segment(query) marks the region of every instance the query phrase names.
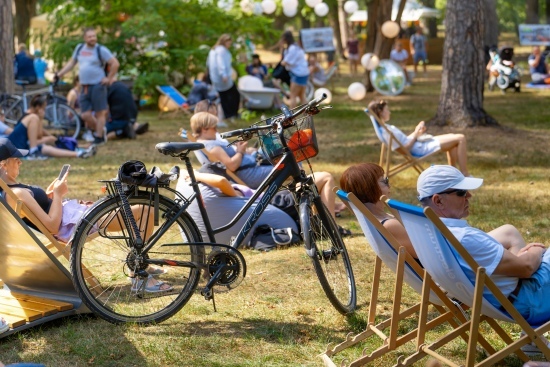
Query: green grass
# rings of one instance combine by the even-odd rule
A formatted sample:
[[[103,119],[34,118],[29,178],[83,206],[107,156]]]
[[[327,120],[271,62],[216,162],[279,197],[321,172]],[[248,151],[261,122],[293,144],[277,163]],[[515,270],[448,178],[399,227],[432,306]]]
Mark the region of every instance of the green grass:
[[[195,295],[184,309],[172,318],[158,325],[143,327],[135,325],[113,325],[91,316],[74,317],[56,321],[0,340],[0,360],[5,363],[24,361],[40,362],[50,366],[317,366],[323,363],[318,356],[329,342],[340,342],[348,332],[361,332],[366,324],[374,257],[351,214],[347,212],[337,221],[357,234],[346,241],[353,263],[357,283],[359,310],[353,316],[343,317],[332,308],[318,284],[311,265],[301,247],[267,253],[244,251],[248,269],[247,276],[241,286],[229,293],[216,295],[217,313],[200,295]],[[548,104],[550,92],[524,89],[521,93],[486,92],[485,109],[500,122],[502,128],[474,128],[461,131],[468,137],[470,173],[485,178],[484,186],[473,195],[470,222],[485,231],[508,222],[515,224],[529,242],[546,242],[550,235],[547,210],[550,206],[548,168],[550,134]],[[319,156],[311,161],[314,169],[331,171],[339,181],[341,174],[350,164],[367,161],[378,162],[380,145],[362,110],[371,98],[378,97],[371,93],[362,102],[353,102],[347,97],[346,88],[353,80],[346,72],[336,78],[333,93],[333,109],[324,111],[315,118],[320,150]],[[155,165],[167,170],[177,162],[154,151],[154,144],[164,141],[178,141],[177,129],[189,126],[188,116],[159,120],[153,111],[140,114],[140,120],[150,121],[151,131],[133,141],[114,141],[101,148],[95,158],[87,160],[72,160],[69,197],[92,200],[102,196],[98,180],[115,177],[120,164],[130,159],[141,159],[149,168]],[[402,96],[388,98],[392,111],[392,123],[410,132],[419,120],[429,120],[435,113],[439,98],[441,70],[432,66],[427,76],[420,75]],[[51,158],[44,162],[29,161],[23,163],[21,181],[46,186],[52,181],[65,161]],[[416,174],[409,169],[392,179],[392,197],[407,202],[415,203]],[[381,278],[383,295],[378,306],[379,319],[387,317],[391,310],[392,274],[385,270]],[[410,343],[371,364],[375,366],[394,365],[397,356],[414,352],[414,344]],[[453,342],[444,349],[445,356],[458,361],[465,357],[465,342]],[[341,358],[357,358],[363,348],[372,350],[382,344],[373,340],[362,346],[343,353]],[[412,291],[407,289],[402,306],[412,305],[419,297]],[[503,365],[520,366],[522,362],[511,356]],[[433,135],[456,130],[446,128],[429,128]],[[448,329],[440,327],[428,337],[442,336]],[[433,157],[430,163],[446,163],[445,155]],[[516,326],[504,325],[509,331],[518,332]],[[414,327],[414,323],[404,324],[403,329]],[[234,126],[245,126],[246,122],[239,122]],[[416,365],[424,365],[425,359]]]

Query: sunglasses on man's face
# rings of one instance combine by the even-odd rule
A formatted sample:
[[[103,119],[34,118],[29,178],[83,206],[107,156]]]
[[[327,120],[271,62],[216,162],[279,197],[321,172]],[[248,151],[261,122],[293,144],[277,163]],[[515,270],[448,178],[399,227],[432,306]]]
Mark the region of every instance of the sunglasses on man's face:
[[[453,190],[446,191],[444,192],[438,193],[438,195],[447,194],[451,194],[456,193],[456,196],[461,197],[465,197],[468,192],[468,190],[457,189],[453,189]]]

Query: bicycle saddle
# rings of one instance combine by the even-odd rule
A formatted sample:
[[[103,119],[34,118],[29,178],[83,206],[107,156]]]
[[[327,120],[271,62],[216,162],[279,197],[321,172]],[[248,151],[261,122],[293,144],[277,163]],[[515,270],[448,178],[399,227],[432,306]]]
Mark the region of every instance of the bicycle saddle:
[[[188,153],[192,151],[203,149],[205,148],[204,144],[200,143],[192,142],[166,142],[162,143],[158,143],[155,148],[161,153],[165,155],[169,155],[176,156],[184,152]]]

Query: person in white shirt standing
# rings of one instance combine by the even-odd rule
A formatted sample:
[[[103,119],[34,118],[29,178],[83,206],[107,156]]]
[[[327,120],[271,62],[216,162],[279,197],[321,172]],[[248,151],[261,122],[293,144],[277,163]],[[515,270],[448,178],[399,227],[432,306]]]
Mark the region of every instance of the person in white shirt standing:
[[[107,99],[107,87],[114,82],[120,64],[110,51],[104,46],[97,43],[97,36],[94,28],[90,27],[85,29],[83,33],[84,43],[77,45],[71,59],[55,76],[55,80],[58,80],[69,71],[73,69],[76,64],[79,63],[79,76],[81,87],[81,93],[79,99],[83,119],[92,125],[95,131],[93,144],[100,145],[106,143],[106,136],[104,132],[108,110]]]
[[[282,36],[282,40],[286,47],[283,59],[281,63],[289,72],[291,77],[290,92],[290,102],[289,106],[291,109],[297,106],[297,98],[299,98],[301,103],[306,103],[306,88],[309,77],[309,71],[308,64],[305,58],[305,54],[302,48],[296,44],[291,31],[285,31]]]
[[[396,39],[394,47],[390,54],[390,59],[394,61],[400,65],[403,69],[406,79],[407,85],[411,85],[411,81],[407,71],[407,64],[409,56],[408,52],[404,49],[401,41]]]

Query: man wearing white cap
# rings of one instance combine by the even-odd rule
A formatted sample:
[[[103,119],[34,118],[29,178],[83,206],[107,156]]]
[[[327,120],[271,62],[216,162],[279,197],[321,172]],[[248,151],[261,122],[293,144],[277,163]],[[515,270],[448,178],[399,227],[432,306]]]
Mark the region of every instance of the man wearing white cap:
[[[504,225],[488,233],[472,227],[464,220],[469,214],[469,200],[473,195],[468,191],[479,188],[483,184],[483,179],[464,176],[461,172],[452,166],[438,165],[430,167],[420,175],[417,184],[418,197],[423,205],[432,208],[454,235],[481,266],[486,268],[486,272],[530,324],[537,324],[550,320],[550,303],[546,301],[550,298],[550,253],[543,244],[537,243],[526,244],[518,230],[511,225]],[[475,282],[475,274],[461,258],[458,258],[461,265],[472,282]],[[496,300],[492,300],[496,307],[501,307]]]

